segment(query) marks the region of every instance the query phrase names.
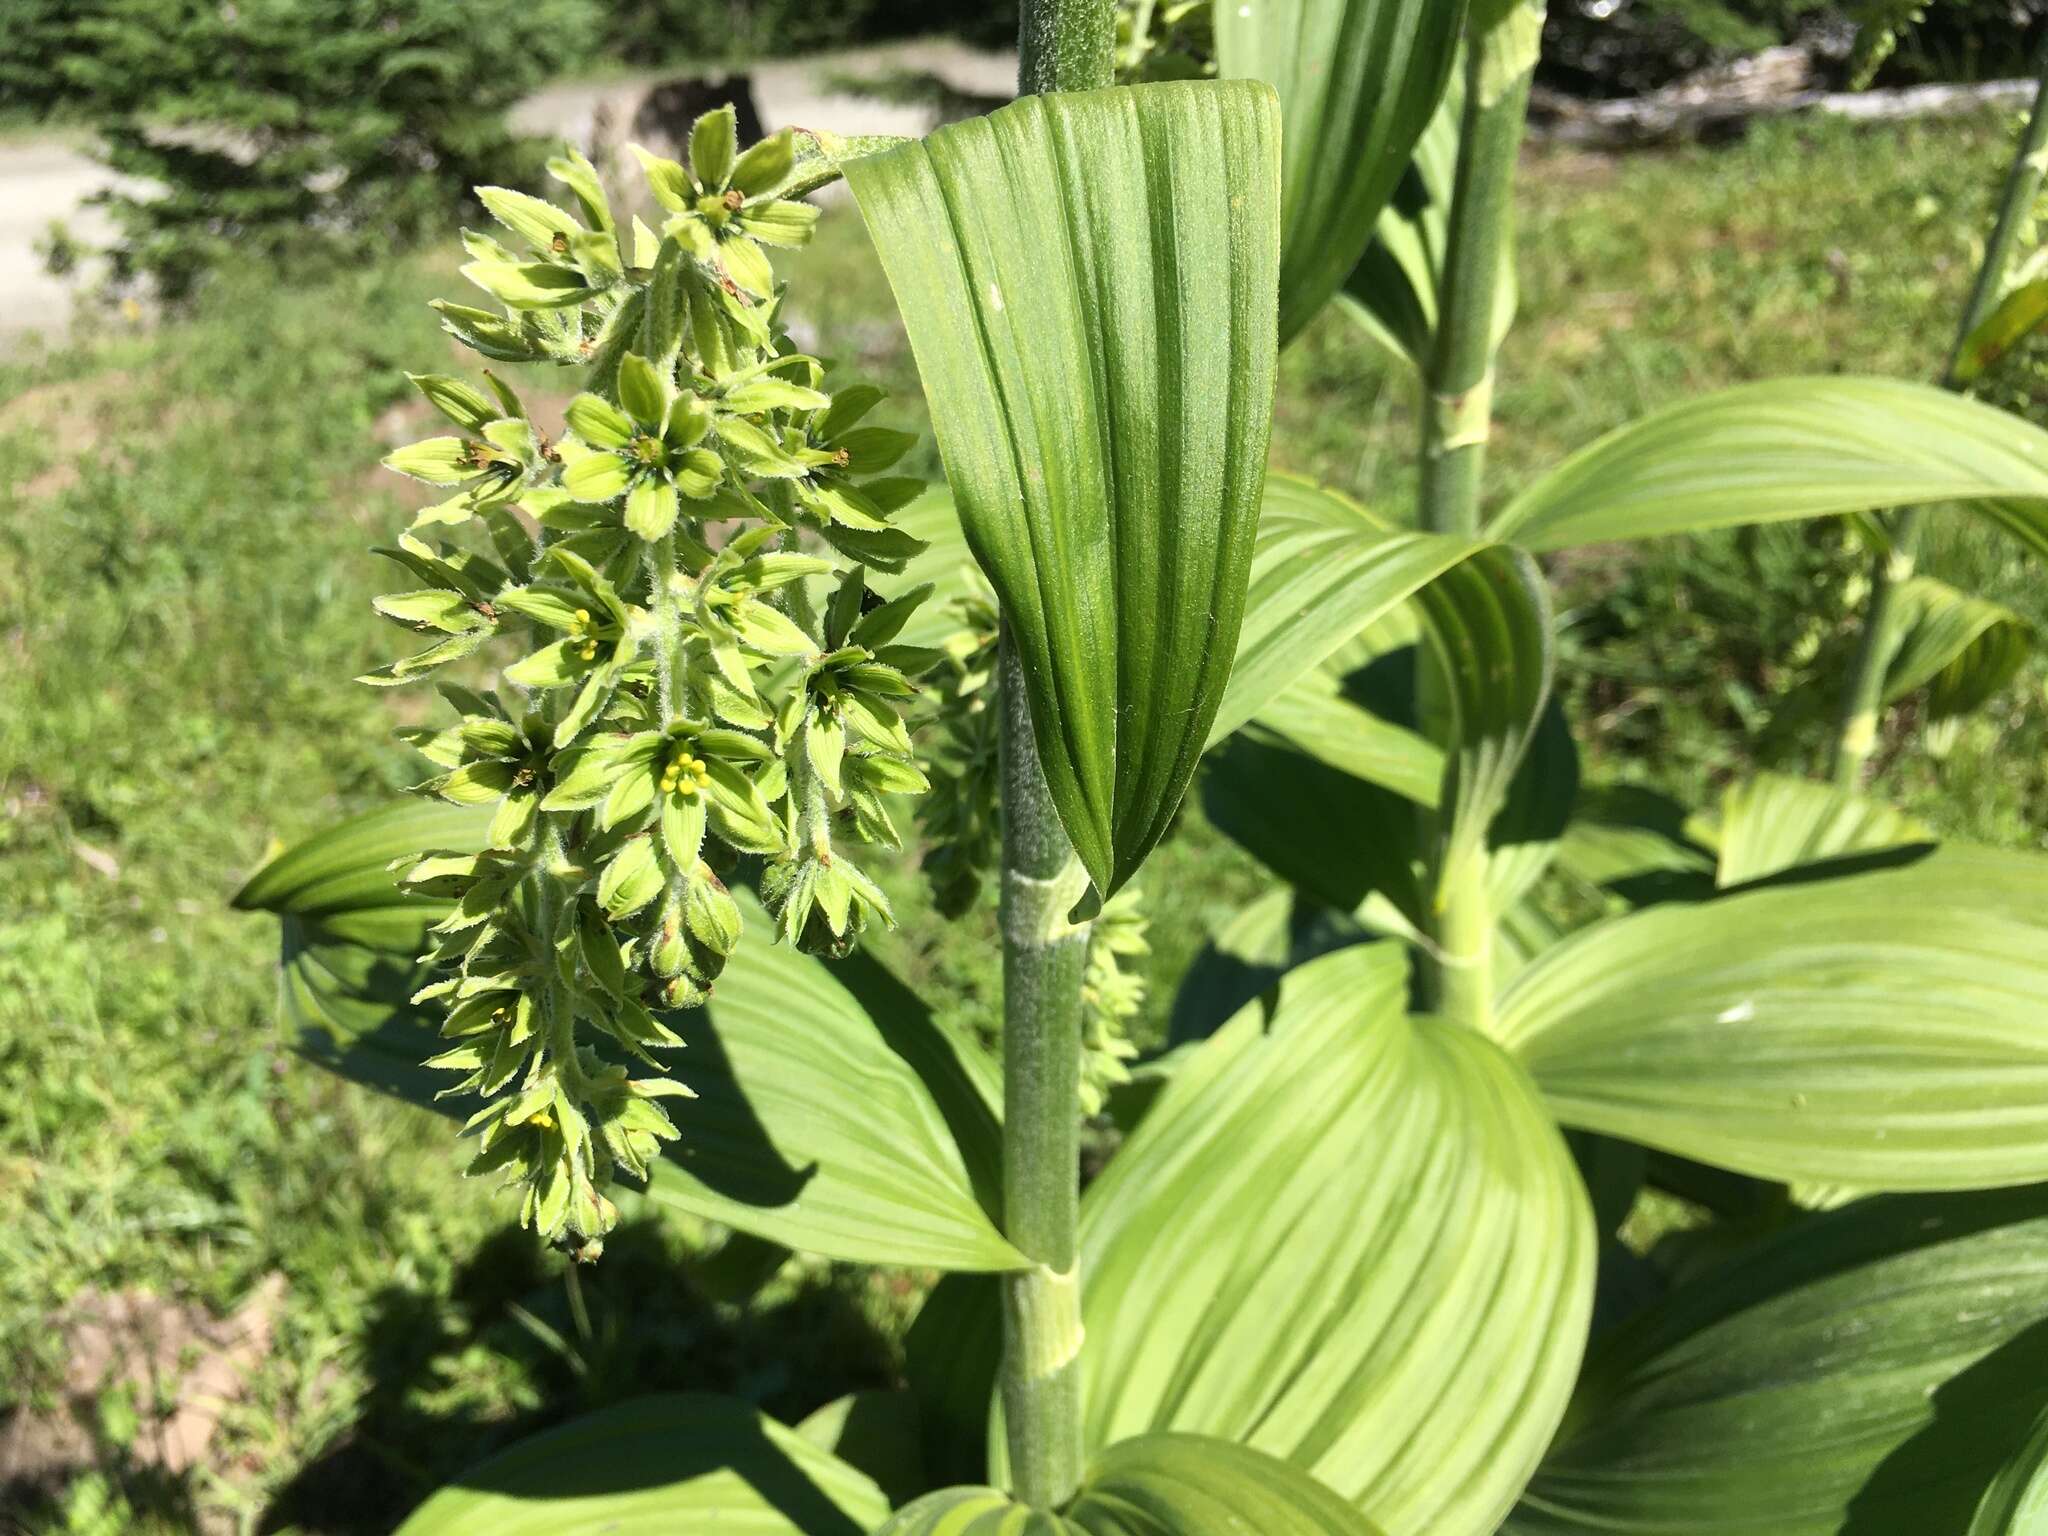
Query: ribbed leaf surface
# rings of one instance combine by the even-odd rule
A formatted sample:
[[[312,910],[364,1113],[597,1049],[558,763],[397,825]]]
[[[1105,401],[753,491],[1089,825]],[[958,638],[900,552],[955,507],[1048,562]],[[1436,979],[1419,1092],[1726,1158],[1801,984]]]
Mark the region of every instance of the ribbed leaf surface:
[[[1223,76],[1263,79],[1277,90],[1284,118],[1285,174],[1280,305],[1281,339],[1292,338],[1337,290],[1372,240],[1375,223],[1408,166],[1410,155],[1443,96],[1463,22],[1463,0],[1234,0],[1213,10],[1219,66]]]
[[[1763,1536],[1926,1536],[1966,1530],[1989,1479],[2022,1447],[2048,1394],[2042,1341],[2048,1326],[2048,1191],[2037,1188],[1986,1195],[1870,1199],[1809,1220],[1724,1270],[1689,1284],[1608,1340],[1589,1365],[1564,1432],[1505,1529],[1514,1536]]]
[[[870,1479],[745,1403],[700,1393],[635,1399],[516,1443],[433,1495],[400,1528],[401,1536],[686,1536],[714,1532],[742,1536],[863,1536],[888,1516],[888,1500]]]
[[[1338,304],[1393,356],[1418,369],[1428,360],[1435,344],[1448,233],[1448,219],[1460,142],[1464,94],[1463,68],[1454,59],[1442,100],[1416,145],[1409,168],[1377,221],[1372,242],[1338,295]],[[1512,242],[1503,242],[1495,295],[1494,341],[1497,346],[1511,325],[1517,305],[1517,283]]]
[[[1252,82],[1188,82],[1029,98],[846,169],[903,314],[968,542],[995,588],[1023,659],[1041,761],[1059,814],[1088,872],[1105,896],[1123,883],[1166,829],[1206,742],[1235,653],[1264,473],[1274,379],[1279,231],[1279,111],[1270,89]]]
[[[1881,802],[1836,787],[1783,775],[1764,774],[1729,785],[1714,817],[1695,817],[1687,823],[1687,832],[1700,843],[1718,851],[1716,882],[1723,888],[1749,883],[1806,864],[1934,841],[1934,833],[1921,822]]]
[[[1346,497],[1298,477],[1275,474],[1267,482],[1258,529],[1242,634],[1230,683],[1209,735],[1211,745],[1270,705],[1292,683],[1320,665],[1361,630],[1485,546],[1481,540],[1398,529]]]
[[[656,1172],[652,1198],[782,1244],[844,1260],[968,1270],[1008,1269],[1022,1263],[990,1217],[999,1192],[999,1075],[980,1049],[938,1021],[908,989],[862,955],[829,965],[770,942],[768,918],[743,890],[737,895],[749,931],[705,1008],[666,1018],[686,1043],[668,1065],[699,1096],[676,1107],[680,1137]],[[424,929],[443,910],[433,902],[399,903],[385,864],[414,835],[384,812],[374,812],[318,834],[261,870],[237,898],[242,907],[285,907],[283,1009],[307,1055],[342,1074],[429,1108],[466,1113],[473,1103],[433,1099],[451,1080],[417,1065],[436,1050],[436,1021],[406,1001],[424,979],[414,964]],[[480,846],[488,816],[466,813],[430,828],[441,847]],[[386,917],[368,945],[337,936],[359,912]],[[332,891],[350,889],[359,909],[336,904]],[[318,899],[318,915],[302,915],[290,905]]]
[[[1977,502],[2014,532],[2039,544],[2048,490],[2048,432],[2000,410],[1931,386],[1878,378],[1816,377],[1743,384],[1674,404],[1604,436],[1528,487],[1494,519],[1492,534],[1538,550],[1942,501]]]
[[[991,1488],[954,1488],[931,1494],[900,1511],[875,1536],[1380,1536],[1376,1528],[1335,1494],[1288,1463],[1232,1442],[1194,1435],[1162,1434],[1127,1440],[1096,1456],[1071,1507],[1061,1516],[1029,1509]]]
[[[1951,846],[1867,855],[1880,868],[1746,888],[1703,904],[1656,907],[1592,926],[1537,959],[1506,992],[1499,1030],[1564,1121],[1769,1179],[1807,1179],[1881,1190],[1982,1187],[2048,1178],[2048,858]]]
[[[2024,664],[2031,647],[2031,626],[2011,609],[1987,599],[1964,593],[1930,577],[1916,577],[1895,591],[1891,615],[1896,649],[1885,678],[1885,700],[1891,703],[1924,687],[1928,689],[1927,718],[1937,721],[1975,711],[2006,687]]]
[[[1488,546],[1417,593],[1424,632],[1449,709],[1451,740],[1438,807],[1447,824],[1442,864],[1446,869],[1479,852],[1543,716],[1555,666],[1553,629],[1547,583],[1529,555],[1501,546]]]
[[[1495,1045],[1471,1033],[1403,1015],[1407,962],[1397,945],[1341,949],[1288,974],[1269,1034],[1254,1007],[1193,1051],[1082,1204],[1087,1441],[1096,1447],[1155,1430],[1215,1434],[1294,1461],[1396,1536],[1478,1536],[1491,1530],[1532,1469],[1560,1415],[1584,1342],[1593,1281],[1594,1239],[1586,1197],[1561,1137],[1526,1078]]]

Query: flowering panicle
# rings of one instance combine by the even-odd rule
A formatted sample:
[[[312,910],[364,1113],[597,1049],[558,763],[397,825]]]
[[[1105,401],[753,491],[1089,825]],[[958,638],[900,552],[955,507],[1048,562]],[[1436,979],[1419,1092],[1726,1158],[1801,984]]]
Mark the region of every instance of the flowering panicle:
[[[794,349],[779,323],[782,293],[762,246],[803,244],[816,210],[782,195],[795,164],[786,132],[739,153],[729,107],[695,124],[688,165],[640,156],[666,223],[619,229],[595,172],[580,155],[550,162],[579,211],[499,188],[479,193],[512,242],[468,233],[466,273],[501,309],[437,304],[446,330],[492,359],[587,368],[559,435],[537,427],[503,380],[421,376],[413,382],[455,430],[394,451],[389,466],[446,491],[385,553],[416,583],[375,605],[425,644],[364,681],[399,684],[466,660],[465,674],[495,664],[495,687],[440,683],[455,721],[405,733],[437,770],[415,792],[491,810],[482,852],[428,849],[403,864],[407,887],[454,903],[431,940],[448,1048],[431,1060],[484,1102],[465,1128],[478,1144],[471,1171],[503,1170],[522,1191],[522,1220],[591,1257],[617,1216],[606,1190],[618,1169],[641,1178],[677,1127],[661,1101],[690,1095],[675,1079],[638,1073],[681,1042],[664,1013],[702,1003],[741,939],[742,915],[726,885],[743,856],[760,859],[759,885],[780,936],[809,950],[839,954],[891,910],[844,842],[898,843],[888,799],[928,789],[901,712],[937,655],[897,643],[925,588],[886,600],[868,587],[868,568],[895,573],[922,546],[888,521],[922,486],[887,473],[914,440],[865,421],[882,394],[859,384],[827,394],[819,361]]]

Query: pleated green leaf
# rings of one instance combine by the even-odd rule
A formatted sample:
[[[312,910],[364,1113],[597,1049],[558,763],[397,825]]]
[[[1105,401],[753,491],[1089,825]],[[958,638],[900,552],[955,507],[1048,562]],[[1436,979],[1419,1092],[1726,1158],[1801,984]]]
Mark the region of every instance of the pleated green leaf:
[[[1885,676],[1885,701],[1894,702],[1925,687],[1928,691],[1927,716],[1933,722],[1973,712],[2003,690],[2019,672],[2031,649],[2032,627],[2011,609],[1990,600],[1965,593],[1930,577],[1915,577],[1895,590],[1890,617],[1896,649]]]
[[[889,1502],[871,1479],[745,1403],[703,1393],[637,1398],[516,1443],[437,1492],[402,1524],[399,1536],[687,1536],[715,1532],[741,1536],[864,1536],[888,1517]]]
[[[1562,1138],[1521,1070],[1491,1042],[1462,1029],[1403,1015],[1407,961],[1397,945],[1341,949],[1288,974],[1270,1027],[1254,1006],[1192,1052],[1082,1203],[1085,1436],[1094,1448],[1166,1429],[1218,1436],[1293,1461],[1395,1536],[1480,1536],[1491,1531],[1535,1465],[1561,1414],[1584,1345],[1596,1249],[1587,1199]]]
[[[1870,1199],[1806,1220],[1746,1257],[1685,1286],[1607,1339],[1590,1362],[1563,1432],[1505,1529],[1514,1536],[1762,1536],[1925,1536],[1966,1531],[1990,1481],[2025,1445],[2048,1395],[2048,1188],[1993,1193]]]
[[[1506,991],[1497,1028],[1564,1121],[1760,1177],[1900,1190],[1982,1187],[2048,1178],[2048,857],[1952,846],[1871,853],[1842,866],[1810,868],[1703,903],[1654,907],[1589,927],[1539,958]]]
[[[410,797],[326,828],[278,853],[253,874],[232,900],[237,910],[264,910],[315,921],[325,937],[357,940],[384,949],[410,953],[419,948],[418,934],[442,909],[398,890],[387,867],[393,860],[433,848],[473,850],[481,845],[490,818],[487,810]]]
[[[1785,775],[1763,774],[1729,785],[1714,816],[1694,816],[1685,827],[1690,840],[1717,852],[1716,883],[1723,888],[1749,883],[1806,864],[1935,841],[1933,831],[1913,817],[1861,794]]]
[[[1964,1536],[2041,1536],[2048,1531],[2048,1408],[2043,1409],[2024,1444],[1991,1481]]]
[[[1256,715],[1359,632],[1486,545],[1477,539],[1400,530],[1346,497],[1298,477],[1276,474],[1268,478],[1261,510],[1241,637],[1229,686],[1208,735],[1212,745]]]
[[[1677,403],[1605,435],[1529,486],[1495,517],[1490,532],[1538,550],[1942,501],[1973,502],[2014,533],[2040,546],[2048,523],[2048,432],[1992,407],[1931,386],[1879,378],[1812,377],[1743,384]]]
[[[1283,342],[1295,335],[1338,289],[1371,242],[1374,228],[1444,94],[1463,23],[1463,0],[1234,0],[1213,9],[1219,73],[1269,82],[1278,93],[1284,122],[1285,161],[1279,331]]]
[[[1421,368],[1434,349],[1448,231],[1448,218],[1459,148],[1464,100],[1464,70],[1454,59],[1441,103],[1418,141],[1408,169],[1376,223],[1372,242],[1337,296],[1337,305],[1389,353],[1412,368]],[[1502,243],[1500,269],[1495,291],[1494,341],[1497,346],[1510,327],[1517,307],[1517,281],[1511,241]]]
[[[1437,810],[1446,823],[1441,868],[1454,869],[1483,850],[1488,829],[1503,805],[1548,702],[1556,658],[1548,586],[1531,557],[1503,546],[1490,546],[1452,568],[1417,593],[1425,643],[1446,705],[1452,749],[1447,755]]]
[[[1163,832],[1187,788],[1223,694],[1240,627],[1264,470],[1274,379],[1279,248],[1279,111],[1270,89],[1253,82],[1180,82],[1030,98],[846,168],[905,320],[968,543],[995,588],[1023,660],[1040,757],[1058,814],[1099,892],[1122,886]]]
[[[707,1007],[664,1018],[686,1044],[667,1065],[697,1096],[675,1112],[682,1139],[669,1147],[649,1190],[653,1200],[797,1249],[843,1260],[964,1270],[1003,1270],[1023,1263],[991,1217],[999,1198],[999,1073],[983,1051],[936,1018],[910,990],[863,954],[829,964],[768,941],[773,926],[750,894],[738,891],[749,939],[736,951]],[[306,1055],[355,1080],[443,1112],[466,1113],[466,1101],[433,1099],[451,1079],[417,1065],[436,1050],[437,1020],[407,1000],[425,979],[412,960],[442,904],[398,901],[385,864],[404,835],[384,812],[341,824],[261,870],[237,899],[243,907],[286,907],[282,1007]],[[479,847],[489,815],[471,812],[433,828],[442,847]],[[387,918],[368,944],[356,937],[355,916],[381,913]],[[351,889],[360,908],[337,907],[329,891]],[[290,907],[318,902],[310,915]]]
[[[1071,1506],[1061,1516],[1030,1509],[992,1488],[953,1488],[930,1494],[899,1511],[875,1536],[1380,1536],[1378,1529],[1331,1491],[1286,1462],[1229,1441],[1188,1434],[1158,1434],[1121,1442],[1095,1457]]]

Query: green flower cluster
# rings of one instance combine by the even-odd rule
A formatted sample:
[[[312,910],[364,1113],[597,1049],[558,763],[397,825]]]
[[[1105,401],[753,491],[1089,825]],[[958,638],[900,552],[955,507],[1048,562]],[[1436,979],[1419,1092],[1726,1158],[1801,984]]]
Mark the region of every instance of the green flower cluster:
[[[522,249],[469,233],[467,274],[503,311],[437,305],[449,332],[496,360],[587,366],[587,388],[565,410],[566,435],[550,438],[488,370],[482,389],[443,375],[414,380],[455,431],[394,451],[389,466],[450,492],[386,551],[419,585],[378,600],[379,612],[426,639],[426,647],[364,679],[399,684],[461,662],[465,675],[496,667],[496,688],[440,683],[456,721],[406,734],[438,770],[416,792],[491,810],[482,853],[424,849],[401,873],[409,888],[454,901],[428,956],[443,975],[419,995],[445,1004],[448,1048],[430,1061],[486,1101],[464,1128],[479,1144],[470,1171],[503,1170],[521,1191],[523,1220],[590,1257],[617,1216],[605,1192],[619,1169],[642,1179],[676,1127],[660,1100],[690,1095],[677,1080],[632,1073],[681,1041],[662,1014],[702,1003],[741,939],[741,913],[726,884],[743,857],[760,859],[759,887],[782,937],[811,951],[843,953],[890,905],[840,842],[899,843],[886,801],[928,789],[900,711],[938,655],[896,643],[925,588],[885,601],[868,589],[867,568],[896,572],[921,546],[888,520],[923,488],[912,478],[879,478],[912,444],[909,435],[863,424],[882,394],[860,385],[826,395],[821,362],[795,350],[779,322],[783,295],[760,244],[801,245],[816,211],[786,196],[795,161],[786,132],[738,153],[730,108],[697,122],[689,166],[642,155],[665,227],[619,230],[594,170],[578,155],[550,163],[581,215],[506,189],[481,188],[480,198]]]

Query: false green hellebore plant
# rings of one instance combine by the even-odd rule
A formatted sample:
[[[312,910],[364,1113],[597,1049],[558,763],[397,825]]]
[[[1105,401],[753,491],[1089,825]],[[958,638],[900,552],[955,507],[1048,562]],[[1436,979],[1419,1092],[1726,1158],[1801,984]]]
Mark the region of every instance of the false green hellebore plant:
[[[1115,33],[1097,0],[1045,0],[1026,9],[1025,103],[867,158],[819,134],[780,183],[747,184],[715,140],[656,189],[672,223],[612,269],[596,201],[567,230],[522,205],[535,258],[478,256],[509,313],[442,311],[488,354],[589,365],[585,427],[552,444],[481,394],[424,462],[458,491],[410,537],[451,573],[424,602],[454,650],[400,670],[487,657],[510,613],[537,625],[532,709],[466,710],[434,801],[373,814],[283,854],[242,895],[286,918],[285,1003],[314,1055],[412,1096],[437,1000],[412,996],[411,956],[475,912],[525,944],[525,967],[483,971],[472,993],[588,1024],[573,1060],[590,1083],[623,1054],[621,992],[688,1049],[679,1156],[645,1160],[648,1199],[833,1259],[942,1271],[908,1339],[905,1390],[786,1427],[728,1400],[684,1395],[625,1404],[516,1447],[422,1507],[412,1536],[618,1528],[1139,1533],[1836,1532],[1874,1499],[1925,1530],[2009,1531],[2038,1497],[2048,1286],[2040,859],[1929,845],[1910,820],[1814,784],[1763,780],[1681,826],[1620,794],[1580,793],[1537,553],[1583,541],[1936,499],[1976,500],[2023,520],[2048,499],[2048,435],[1942,392],[1860,379],[1749,386],[1622,429],[1482,519],[1479,489],[1509,255],[1504,216],[1541,11],[1477,6],[1442,113],[1434,94],[1460,45],[1461,6],[1309,0],[1217,18],[1218,79],[1106,89]],[[1179,1050],[1109,1086],[1125,1143],[1085,1193],[1075,1177],[1092,930],[1087,890],[1111,897],[1161,837],[1205,750],[1211,815],[1327,910],[1307,921],[1284,890],[1248,909],[1182,987]],[[802,222],[773,199],[842,162],[904,309],[957,505],[858,479],[872,463],[821,374],[774,339],[778,299],[735,242]],[[924,805],[950,901],[999,861],[1006,1004],[1000,1065],[857,955],[857,898],[810,891],[844,860],[819,830],[881,828],[912,757],[876,667],[932,679],[949,788]],[[1262,469],[1276,344],[1357,265],[1350,291],[1413,356],[1426,391],[1426,495],[1413,525]],[[1614,1232],[1644,1180],[1712,1182],[1796,1181],[1810,1206],[1703,1282],[1639,1308],[1580,1371],[1594,1317],[1622,1306]],[[792,945],[706,944],[672,975],[651,964],[655,902],[713,893],[674,865],[695,805],[733,933],[769,906]],[[426,542],[445,520],[484,531],[499,571]],[[1407,158],[1445,201],[1380,208]],[[909,600],[930,579],[975,615],[967,633]],[[395,888],[383,865],[427,850],[451,871]],[[807,566],[821,545],[872,569],[856,583]],[[700,502],[773,538],[712,537]],[[1561,880],[1583,898],[1562,916],[1542,899]],[[508,860],[534,898],[497,894]],[[1301,64],[1335,38],[1331,79]],[[997,600],[958,578],[971,553]]]

